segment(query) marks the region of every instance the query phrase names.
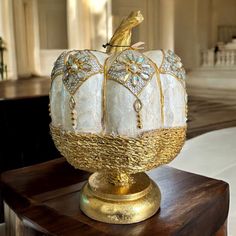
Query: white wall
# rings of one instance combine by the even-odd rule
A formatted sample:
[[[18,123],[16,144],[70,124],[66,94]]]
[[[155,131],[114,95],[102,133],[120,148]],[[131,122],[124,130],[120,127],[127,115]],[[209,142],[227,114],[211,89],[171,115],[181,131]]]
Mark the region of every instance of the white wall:
[[[212,40],[211,44],[214,45],[216,44],[217,40],[217,30],[218,26],[223,25],[232,25],[236,26],[236,0],[211,0],[212,8],[212,15],[211,24],[212,30],[211,35],[212,33]]]
[[[175,0],[175,32],[174,36],[175,48],[176,53],[179,54],[183,61],[186,68],[189,69],[193,69],[199,67],[200,63],[200,54],[202,50],[214,47],[217,42],[217,30],[219,25],[236,25],[236,0]]]

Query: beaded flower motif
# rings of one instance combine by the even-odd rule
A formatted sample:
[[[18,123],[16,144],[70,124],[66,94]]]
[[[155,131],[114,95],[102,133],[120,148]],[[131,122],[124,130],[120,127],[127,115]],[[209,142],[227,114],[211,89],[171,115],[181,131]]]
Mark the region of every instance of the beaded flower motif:
[[[75,51],[71,52],[73,53],[69,53],[65,59],[63,70],[64,71],[63,82],[64,86],[66,87],[70,94],[74,94],[81,85],[86,80],[91,76],[98,73],[102,72],[102,70],[101,66],[94,55],[88,51],[80,51]]]
[[[152,64],[151,64],[150,60],[141,53],[137,51],[131,50],[125,50],[117,57],[115,61],[110,68],[108,72],[108,79],[110,79],[120,83],[126,87],[128,89],[136,96],[138,96],[146,85],[151,79],[155,71]]]
[[[142,122],[141,111],[143,105],[141,101],[138,97],[142,91],[148,83],[152,78],[155,72],[154,66],[150,60],[141,53],[137,51],[131,50],[125,50],[119,54],[119,55],[113,63],[108,71],[107,78],[115,81],[121,84],[128,89],[135,95],[136,99],[133,105],[135,111],[137,116],[137,127],[141,129],[143,128]]]
[[[55,79],[55,78],[63,73],[64,64],[64,60],[66,59],[64,59],[67,54],[71,52],[69,51],[64,51],[64,53],[63,51],[54,63],[54,66],[51,73],[51,78],[52,80]]]
[[[63,75],[62,80],[65,87],[70,94],[69,105],[71,112],[71,120],[73,129],[76,129],[77,121],[76,100],[74,96],[73,96],[79,88],[83,83],[85,81],[91,76],[99,73],[103,73],[103,68],[95,56],[91,52],[86,50],[82,51],[78,50],[74,50],[70,51],[66,51],[61,54],[58,58],[54,64],[54,67],[51,76],[54,80],[58,75]]]
[[[180,59],[173,51],[169,50],[163,50],[164,57],[163,60],[162,64],[160,68],[160,72],[163,73],[168,73],[180,79],[184,80],[185,78],[185,74],[186,74]]]

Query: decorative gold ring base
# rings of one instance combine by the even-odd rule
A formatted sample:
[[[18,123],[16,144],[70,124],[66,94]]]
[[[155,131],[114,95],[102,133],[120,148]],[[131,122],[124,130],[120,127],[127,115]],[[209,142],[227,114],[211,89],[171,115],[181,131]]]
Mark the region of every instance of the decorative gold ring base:
[[[155,214],[160,207],[161,195],[159,188],[145,173],[138,173],[131,176],[131,182],[127,185],[123,186],[119,186],[109,183],[105,175],[96,172],[90,176],[88,183],[85,184],[81,192],[80,205],[81,210],[89,217],[95,220],[107,223],[118,224],[129,224],[139,222],[147,219]]]

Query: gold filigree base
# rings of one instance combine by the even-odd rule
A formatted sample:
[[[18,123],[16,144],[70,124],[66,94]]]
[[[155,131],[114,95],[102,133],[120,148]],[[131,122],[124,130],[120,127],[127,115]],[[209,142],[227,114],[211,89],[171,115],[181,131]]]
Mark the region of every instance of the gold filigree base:
[[[147,219],[156,213],[160,207],[161,195],[159,188],[145,173],[139,173],[129,176],[130,180],[128,185],[122,186],[118,186],[109,182],[109,176],[96,172],[90,176],[88,183],[85,184],[81,192],[80,205],[81,210],[89,217],[95,220],[107,223],[116,224],[129,224],[139,222]]]

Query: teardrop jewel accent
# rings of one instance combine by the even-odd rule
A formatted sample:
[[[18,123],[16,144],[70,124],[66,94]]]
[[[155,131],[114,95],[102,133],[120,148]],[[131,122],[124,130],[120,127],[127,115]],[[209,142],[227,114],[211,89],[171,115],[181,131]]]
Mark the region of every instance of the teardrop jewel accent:
[[[138,99],[136,99],[133,105],[134,107],[135,113],[136,111],[137,121],[137,128],[142,129],[143,127],[141,114],[142,104],[140,100]]]
[[[74,130],[76,129],[77,125],[77,111],[75,110],[76,104],[76,102],[73,96],[71,96],[69,101],[69,105],[71,112],[71,116],[72,126]]]
[[[134,109],[136,112],[140,112],[142,108],[142,104],[140,100],[138,99],[136,99],[134,103]]]
[[[71,96],[69,102],[69,106],[72,111],[75,107],[76,103],[73,96]]]

